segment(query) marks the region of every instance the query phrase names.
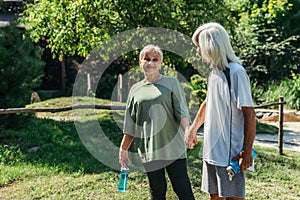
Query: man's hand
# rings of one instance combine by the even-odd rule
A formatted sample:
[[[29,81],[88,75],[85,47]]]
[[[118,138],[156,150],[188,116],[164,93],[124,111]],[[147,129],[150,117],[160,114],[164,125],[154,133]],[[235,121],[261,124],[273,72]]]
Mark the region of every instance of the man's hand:
[[[253,161],[252,154],[252,148],[250,151],[244,152],[246,151],[241,151],[238,155],[233,158],[233,160],[239,160],[239,164],[241,172],[243,172],[247,170],[250,166],[252,166]]]
[[[250,149],[250,150],[246,152],[247,151],[243,151],[243,155],[242,158],[240,158],[239,162],[240,168],[242,172],[246,171],[250,166],[252,166],[253,161],[252,154],[252,149]]]
[[[205,117],[206,105],[206,101],[203,101],[202,104],[201,104],[196,116],[191,126],[186,128],[185,131],[185,142],[188,148],[192,149],[197,143],[198,145],[198,140],[196,134],[197,131],[200,126],[204,123]]]

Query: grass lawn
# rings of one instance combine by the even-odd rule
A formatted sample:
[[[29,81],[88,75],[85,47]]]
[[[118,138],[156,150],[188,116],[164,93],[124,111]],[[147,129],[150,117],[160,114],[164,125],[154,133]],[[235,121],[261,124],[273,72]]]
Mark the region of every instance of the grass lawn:
[[[21,114],[23,124],[16,129],[0,129],[0,199],[8,200],[45,199],[103,199],[107,200],[116,199],[128,199],[138,200],[149,199],[148,183],[145,175],[141,172],[131,172],[129,176],[128,191],[124,193],[118,193],[117,186],[120,172],[104,165],[100,162],[86,149],[77,133],[76,128],[73,121],[59,121],[52,119],[43,119],[30,115]],[[247,199],[300,199],[300,157],[298,152],[284,150],[285,155],[279,156],[277,149],[267,148],[256,146],[257,154],[255,167],[256,171],[247,174]],[[90,116],[82,120],[82,124],[94,119],[100,124],[107,136],[116,145],[120,143],[122,132],[118,125],[123,114],[121,110],[113,114],[109,111],[97,110],[95,119]],[[196,199],[207,199],[208,196],[200,191],[202,162],[199,156],[200,143],[192,150],[188,150],[188,165],[189,173]],[[167,200],[177,199],[168,182]],[[52,113],[53,117],[66,116],[66,113]]]

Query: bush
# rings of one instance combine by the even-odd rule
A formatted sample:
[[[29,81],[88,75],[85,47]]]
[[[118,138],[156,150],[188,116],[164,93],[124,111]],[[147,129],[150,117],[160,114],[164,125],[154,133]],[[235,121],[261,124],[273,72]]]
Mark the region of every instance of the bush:
[[[259,105],[263,103],[263,99],[262,98],[263,94],[265,91],[264,87],[257,82],[251,82],[251,91],[253,100],[256,105]]]
[[[0,108],[18,107],[22,107],[29,103],[31,95],[33,89],[40,85],[43,72],[44,62],[41,61],[42,51],[39,47],[35,46],[28,37],[24,34],[24,31],[16,27],[16,22],[14,22],[9,26],[0,28],[0,88],[1,86],[0,95]],[[0,116],[1,121],[5,120],[6,116]]]
[[[272,82],[269,87],[268,91],[263,94],[263,98],[267,103],[274,102],[278,102],[279,97],[282,96],[284,97],[284,101],[285,101],[288,108],[300,110],[300,74],[296,75],[297,74],[293,73],[291,75],[292,78],[285,78],[282,82],[278,83]]]
[[[202,77],[198,74],[194,74],[190,79],[190,84],[184,83],[183,86],[186,94],[188,94],[187,100],[191,116],[192,119],[195,118],[197,112],[199,108],[201,103],[205,100],[207,92],[206,81],[206,79]]]
[[[298,110],[300,110],[300,74],[296,75],[297,74],[292,73],[292,80],[289,82],[292,82],[291,87],[290,91],[289,89],[290,98],[288,103],[293,107]]]
[[[30,97],[32,90],[36,87],[40,85],[43,72],[44,62],[41,62],[42,50],[31,42],[29,38],[22,38],[23,34],[23,31],[19,29],[14,24],[10,25],[0,29],[0,72],[1,86],[0,97],[1,95],[0,106],[3,108],[19,106],[23,106],[30,102]]]

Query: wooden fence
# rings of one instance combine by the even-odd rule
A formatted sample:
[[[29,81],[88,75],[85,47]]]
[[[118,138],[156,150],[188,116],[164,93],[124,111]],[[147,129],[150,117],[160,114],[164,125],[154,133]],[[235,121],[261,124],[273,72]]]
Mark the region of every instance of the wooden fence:
[[[16,108],[0,109],[0,114],[4,114],[23,113],[28,113],[45,112],[49,112],[53,113],[58,112],[63,112],[78,109],[95,109],[114,110],[125,110],[125,106],[121,106],[103,105],[93,105],[87,104],[85,105],[76,105],[63,107],[53,108]]]
[[[78,109],[95,109],[116,110],[125,110],[125,106],[102,105],[74,105],[72,106],[61,107],[55,108],[16,108],[0,109],[0,115],[3,114],[24,113],[48,112],[54,113],[57,112],[61,112],[73,110]],[[275,102],[263,105],[256,106],[254,107],[255,109],[264,108],[276,105],[278,105],[279,109],[279,113],[278,126],[279,127],[278,132],[278,144],[279,154],[283,156],[283,120],[284,116],[283,111],[283,105],[287,102],[284,102],[284,98],[283,97],[279,97],[279,102]]]
[[[278,105],[279,110],[278,127],[278,146],[279,154],[282,155],[283,155],[283,125],[284,117],[283,110],[284,104],[287,102],[284,102],[284,99],[281,95],[279,98],[279,102],[276,102],[263,105],[253,107],[256,109],[261,108],[265,108],[271,106]]]

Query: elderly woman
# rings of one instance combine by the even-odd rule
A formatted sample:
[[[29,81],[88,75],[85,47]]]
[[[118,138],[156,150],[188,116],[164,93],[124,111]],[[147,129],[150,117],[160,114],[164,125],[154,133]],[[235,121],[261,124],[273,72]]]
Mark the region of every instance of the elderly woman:
[[[180,199],[194,199],[189,178],[187,173],[186,150],[186,145],[184,141],[184,131],[189,127],[189,117],[188,110],[183,89],[180,84],[177,78],[168,76],[161,75],[159,71],[161,67],[163,58],[162,52],[158,46],[148,45],[140,52],[139,59],[139,64],[143,71],[145,79],[133,85],[129,93],[127,104],[123,130],[124,134],[120,147],[119,160],[121,165],[129,165],[128,153],[127,151],[132,143],[139,155],[148,177],[151,195],[151,199],[165,199],[167,187],[165,172],[166,170],[172,184],[173,189]]]

